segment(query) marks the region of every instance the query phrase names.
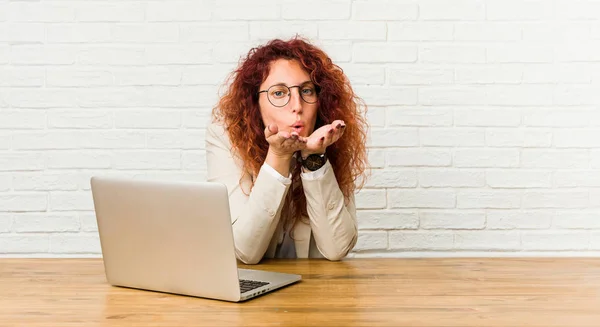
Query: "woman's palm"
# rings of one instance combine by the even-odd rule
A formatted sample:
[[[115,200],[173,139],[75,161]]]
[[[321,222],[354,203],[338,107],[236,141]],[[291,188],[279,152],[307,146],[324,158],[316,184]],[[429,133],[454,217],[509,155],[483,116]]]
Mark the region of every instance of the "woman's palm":
[[[327,125],[322,126],[316,130],[308,137],[306,145],[304,152],[309,153],[323,153],[328,146],[336,142],[342,135],[345,127],[345,123],[341,120],[337,120],[332,123]]]

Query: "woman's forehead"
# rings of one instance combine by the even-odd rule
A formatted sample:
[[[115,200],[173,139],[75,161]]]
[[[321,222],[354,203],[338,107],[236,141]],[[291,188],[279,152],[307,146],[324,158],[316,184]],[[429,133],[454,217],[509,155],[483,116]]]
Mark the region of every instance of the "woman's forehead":
[[[295,60],[279,59],[274,61],[270,65],[269,74],[263,83],[271,85],[281,83],[289,86],[301,84],[307,81],[310,81],[310,77],[309,75],[300,64],[298,61]]]

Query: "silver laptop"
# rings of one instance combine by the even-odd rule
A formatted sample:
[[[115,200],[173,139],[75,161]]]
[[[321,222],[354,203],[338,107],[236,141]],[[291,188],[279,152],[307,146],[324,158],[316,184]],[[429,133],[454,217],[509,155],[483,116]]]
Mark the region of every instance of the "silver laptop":
[[[142,180],[120,177],[106,177],[94,176],[90,180],[107,282],[111,285],[229,301],[243,301],[301,280],[301,275],[270,272],[257,270],[237,269],[227,189],[224,184],[208,182],[173,182]]]

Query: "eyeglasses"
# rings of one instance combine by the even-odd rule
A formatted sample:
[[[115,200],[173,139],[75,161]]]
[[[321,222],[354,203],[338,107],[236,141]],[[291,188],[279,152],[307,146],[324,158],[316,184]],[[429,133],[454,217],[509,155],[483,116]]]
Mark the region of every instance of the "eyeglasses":
[[[274,106],[278,107],[282,107],[286,106],[289,102],[291,98],[291,88],[298,88],[300,97],[307,103],[312,104],[316,103],[318,99],[318,93],[315,87],[312,83],[305,83],[307,84],[292,86],[288,86],[280,84],[273,85],[266,90],[259,91],[258,94],[266,92],[269,102]]]

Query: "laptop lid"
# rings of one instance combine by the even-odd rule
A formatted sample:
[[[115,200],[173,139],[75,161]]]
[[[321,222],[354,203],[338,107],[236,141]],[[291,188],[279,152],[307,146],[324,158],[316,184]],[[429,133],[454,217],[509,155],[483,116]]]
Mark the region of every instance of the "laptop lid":
[[[107,280],[112,285],[233,301],[241,299],[230,217],[227,189],[224,184],[209,182],[175,182],[139,180],[129,178],[93,176],[90,180]]]

